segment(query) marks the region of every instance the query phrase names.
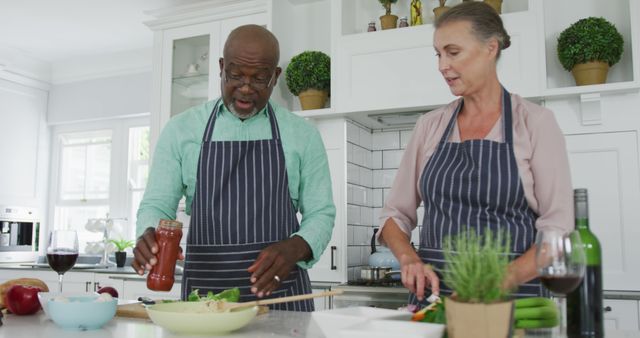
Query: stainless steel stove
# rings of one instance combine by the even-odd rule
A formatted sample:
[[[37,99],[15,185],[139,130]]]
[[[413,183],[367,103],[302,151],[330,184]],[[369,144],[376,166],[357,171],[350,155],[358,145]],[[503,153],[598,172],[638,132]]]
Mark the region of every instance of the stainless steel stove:
[[[333,308],[338,308],[358,306],[367,306],[392,309],[396,309],[404,306],[408,303],[409,291],[402,284],[400,280],[385,280],[373,281],[355,280],[332,287],[333,290],[343,290],[342,295],[333,296]]]

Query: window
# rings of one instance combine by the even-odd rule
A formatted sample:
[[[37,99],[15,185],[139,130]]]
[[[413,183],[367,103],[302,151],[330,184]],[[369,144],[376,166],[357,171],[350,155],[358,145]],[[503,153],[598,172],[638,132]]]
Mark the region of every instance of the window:
[[[54,147],[53,168],[57,168],[52,174],[52,202],[49,229],[75,229],[78,233],[80,252],[84,254],[100,254],[104,235],[104,227],[100,230],[100,222],[92,222],[91,219],[108,218],[113,219],[112,227],[109,227],[107,236],[111,239],[135,239],[135,229],[136,213],[146,185],[149,166],[149,124],[147,118],[130,118],[97,123],[77,124],[54,127]]]

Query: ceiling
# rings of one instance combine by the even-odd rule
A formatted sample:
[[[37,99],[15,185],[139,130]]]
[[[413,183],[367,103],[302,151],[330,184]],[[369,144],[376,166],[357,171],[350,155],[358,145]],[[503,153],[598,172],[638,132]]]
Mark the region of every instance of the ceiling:
[[[154,18],[144,14],[145,11],[198,2],[203,0],[0,0],[0,46],[16,49],[42,61],[53,63],[64,60],[92,55],[98,55],[151,47],[153,42],[153,33],[143,22]]]

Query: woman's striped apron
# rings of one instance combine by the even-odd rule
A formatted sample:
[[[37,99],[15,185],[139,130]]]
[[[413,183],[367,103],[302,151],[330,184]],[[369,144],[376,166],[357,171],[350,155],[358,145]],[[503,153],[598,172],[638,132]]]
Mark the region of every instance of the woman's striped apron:
[[[192,207],[190,227],[187,239],[187,248],[182,287],[183,300],[195,288],[202,296],[211,290],[215,293],[237,286],[241,292],[240,301],[249,301],[257,298],[251,293],[250,273],[246,270],[255,260],[263,248],[289,237],[300,228],[295,209],[289,195],[287,170],[276,117],[270,103],[267,109],[272,135],[271,139],[248,141],[211,141],[220,104],[219,99],[211,114],[204,133],[199,161],[196,187]],[[312,293],[307,271],[296,266],[287,278],[283,278],[279,288],[266,298],[271,298]],[[298,311],[314,311],[313,301],[307,300],[271,305],[271,309]]]
[[[503,88],[502,101],[502,111],[504,131],[504,143],[487,140],[469,140],[459,143],[448,141],[457,117],[465,102],[460,103],[450,120],[436,150],[423,170],[420,180],[420,187],[425,209],[418,253],[423,261],[436,267],[436,271],[445,267],[442,246],[445,238],[467,229],[481,234],[488,228],[494,231],[506,231],[511,239],[512,259],[521,255],[534,244],[536,233],[535,223],[537,216],[530,208],[526,199],[520,178],[513,148],[513,138],[512,111],[510,94]],[[532,296],[541,294],[540,282],[536,280],[521,286],[515,296]],[[440,280],[441,294],[450,294],[451,290]],[[412,294],[409,300],[413,303],[417,303],[416,297]]]

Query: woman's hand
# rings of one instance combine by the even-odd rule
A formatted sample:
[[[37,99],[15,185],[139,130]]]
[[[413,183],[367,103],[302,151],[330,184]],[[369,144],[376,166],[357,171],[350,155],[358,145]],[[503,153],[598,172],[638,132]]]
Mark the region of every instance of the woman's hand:
[[[423,263],[421,259],[414,253],[413,255],[409,254],[402,256],[400,260],[402,281],[404,286],[417,296],[418,300],[422,301],[425,296],[425,289],[430,286],[432,294],[439,295],[439,278],[433,270],[431,266]]]

